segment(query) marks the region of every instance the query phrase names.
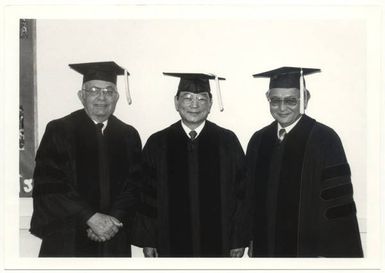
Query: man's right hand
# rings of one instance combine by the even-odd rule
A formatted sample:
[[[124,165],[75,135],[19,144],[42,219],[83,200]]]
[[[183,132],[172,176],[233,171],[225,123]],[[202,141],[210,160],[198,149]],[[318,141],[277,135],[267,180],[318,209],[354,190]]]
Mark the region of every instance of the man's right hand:
[[[95,213],[87,222],[87,224],[92,230],[103,242],[109,240],[114,237],[119,230],[119,228],[123,226],[123,224],[117,219],[111,216],[105,214],[99,213]]]
[[[143,250],[144,256],[147,257],[158,257],[158,254],[156,248],[148,247],[144,247]]]

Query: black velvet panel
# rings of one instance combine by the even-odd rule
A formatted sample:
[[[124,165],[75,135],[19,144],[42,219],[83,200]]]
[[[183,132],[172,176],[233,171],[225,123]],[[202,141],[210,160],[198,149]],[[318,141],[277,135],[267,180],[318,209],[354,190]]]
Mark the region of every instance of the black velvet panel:
[[[219,138],[215,131],[206,125],[197,139],[198,143],[199,157],[199,198],[200,232],[200,257],[219,257],[225,254],[221,252],[223,248],[222,243],[221,208],[221,187],[219,173],[219,157],[218,144]]]
[[[322,191],[321,196],[324,200],[329,200],[338,198],[343,196],[350,195],[354,192],[353,191],[352,184],[348,183],[350,184],[345,184],[341,185],[331,188]]]
[[[277,142],[276,131],[276,125],[274,126],[270,126],[268,130],[262,135],[260,143],[255,143],[259,146],[251,148],[258,151],[258,154],[256,160],[255,172],[254,177],[259,178],[255,181],[251,181],[251,183],[255,184],[255,202],[253,205],[255,208],[254,222],[253,239],[254,243],[253,250],[253,257],[263,256],[267,256],[268,250],[268,226],[267,224],[271,216],[271,211],[267,211],[267,202],[269,201],[267,197],[270,189],[269,184],[269,172],[271,165],[271,161],[272,151]],[[250,159],[249,163],[254,163],[254,159]],[[249,166],[249,169],[253,169],[255,166]]]
[[[74,142],[76,146],[75,148],[76,178],[78,190],[81,197],[94,209],[99,210],[100,191],[99,188],[99,172],[98,147],[96,133],[96,127],[90,118],[84,113],[80,118],[79,123],[82,124],[75,132],[75,138]]]
[[[346,204],[328,209],[326,213],[326,216],[329,220],[339,218],[346,217],[351,215],[356,212],[356,208],[354,203],[348,203],[350,204]]]
[[[335,177],[344,176],[350,176],[351,174],[349,164],[345,163],[347,164],[343,164],[335,166],[325,168],[322,172],[322,180],[325,180],[330,179]]]
[[[191,222],[190,199],[188,172],[188,163],[187,144],[189,140],[186,135],[181,126],[173,127],[168,136],[167,143],[168,151],[167,155],[168,169],[168,194],[169,198],[168,202],[169,212],[169,230],[168,230],[170,241],[170,253],[164,254],[173,257],[191,257],[193,254],[192,229]]]
[[[307,139],[314,124],[314,120],[303,117],[285,138],[281,145],[284,145],[284,153],[281,168],[280,182],[277,200],[277,210],[276,233],[275,243],[276,247],[275,252],[275,256],[289,257],[293,257],[297,256],[298,246],[297,242],[298,235],[299,208],[301,184],[302,183],[301,176],[303,161]]]

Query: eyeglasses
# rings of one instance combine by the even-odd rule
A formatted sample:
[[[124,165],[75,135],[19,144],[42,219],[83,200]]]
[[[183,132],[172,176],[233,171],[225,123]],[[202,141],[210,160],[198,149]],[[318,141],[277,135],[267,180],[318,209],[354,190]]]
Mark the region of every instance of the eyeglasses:
[[[285,98],[283,99],[275,97],[271,97],[273,98],[268,98],[268,100],[270,104],[272,107],[276,107],[280,106],[283,101],[283,104],[289,107],[294,107],[298,104],[299,98],[291,97]]]
[[[198,104],[203,105],[208,103],[209,101],[209,96],[207,95],[203,95],[185,94],[187,95],[182,95],[181,98],[182,103],[186,105],[190,105],[192,104],[194,100],[196,100]]]
[[[103,93],[106,97],[112,97],[117,93],[115,89],[116,88],[111,87],[101,88],[95,87],[91,87],[87,89],[81,89],[84,90],[89,95],[94,97],[99,96]]]

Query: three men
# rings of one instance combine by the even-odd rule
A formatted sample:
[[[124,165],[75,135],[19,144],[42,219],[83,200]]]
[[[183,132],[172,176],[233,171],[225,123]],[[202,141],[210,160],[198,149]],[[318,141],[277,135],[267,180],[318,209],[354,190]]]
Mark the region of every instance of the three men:
[[[67,116],[50,122],[47,127],[37,152],[34,176],[33,204],[34,208],[30,232],[42,239],[39,257],[86,257],[131,256],[131,248],[128,237],[129,230],[137,201],[137,181],[140,177],[141,151],[141,142],[138,133],[133,127],[122,122],[113,115],[119,96],[116,86],[117,75],[124,75],[124,70],[114,62],[73,64],[69,66],[83,75],[83,84],[78,96],[85,109],[76,111]]]
[[[290,67],[283,67],[278,69],[254,75],[254,77],[270,77],[270,86],[266,95],[270,105],[270,111],[275,121],[268,126],[256,132],[249,142],[246,155],[252,196],[250,206],[253,210],[251,216],[253,220],[253,244],[251,256],[256,257],[363,257],[350,176],[350,169],[339,137],[332,129],[303,114],[311,94],[306,90],[303,75],[319,72],[321,70]]]
[[[177,93],[174,99],[175,107],[182,119],[169,127],[150,136],[143,150],[143,155],[145,164],[144,171],[148,176],[147,182],[143,190],[143,205],[139,216],[138,225],[135,229],[136,244],[144,248],[145,257],[241,257],[249,239],[245,230],[244,220],[246,212],[244,198],[245,192],[244,153],[240,144],[234,133],[207,120],[212,104],[212,95],[210,91],[209,79],[215,79],[214,75],[202,74],[164,73],[166,75],[180,77],[180,81]]]

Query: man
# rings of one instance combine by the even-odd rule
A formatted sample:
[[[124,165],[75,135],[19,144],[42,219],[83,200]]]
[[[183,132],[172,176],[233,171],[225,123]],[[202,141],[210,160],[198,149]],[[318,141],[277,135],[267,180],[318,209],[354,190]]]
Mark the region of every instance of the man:
[[[144,256],[149,257],[241,257],[249,239],[243,225],[245,211],[242,206],[244,205],[244,154],[241,146],[235,134],[207,120],[212,104],[212,95],[210,91],[209,79],[215,79],[214,75],[204,74],[163,73],[166,75],[180,77],[180,81],[177,93],[174,99],[175,107],[181,117],[181,121],[176,122],[169,127],[150,136],[143,150],[145,164],[144,171],[148,176],[147,183],[143,191],[143,206],[136,232],[136,244],[144,248]]]
[[[117,75],[122,75],[125,70],[113,62],[73,64],[69,66],[83,75],[83,84],[78,96],[84,108],[62,118],[52,121],[48,124],[36,156],[36,165],[34,173],[33,205],[34,209],[31,222],[31,233],[41,238],[42,242],[39,257],[104,257],[131,256],[131,248],[128,237],[131,219],[134,215],[137,199],[137,179],[139,179],[141,159],[141,142],[137,131],[131,126],[124,123],[112,115],[119,97],[116,85]]]
[[[283,67],[278,69],[254,75],[254,77],[270,77],[270,86],[266,95],[270,105],[270,112],[276,121],[255,133],[249,142],[246,155],[250,181],[253,188],[252,192],[253,246],[251,256],[256,257],[363,257],[350,176],[350,169],[339,137],[332,129],[303,114],[311,94],[306,90],[303,75],[319,72],[319,69],[313,69],[289,67]]]

